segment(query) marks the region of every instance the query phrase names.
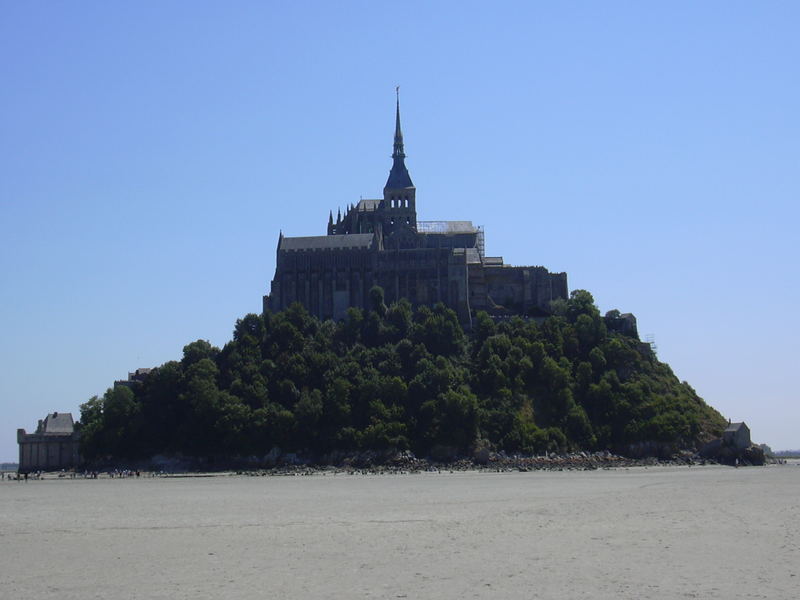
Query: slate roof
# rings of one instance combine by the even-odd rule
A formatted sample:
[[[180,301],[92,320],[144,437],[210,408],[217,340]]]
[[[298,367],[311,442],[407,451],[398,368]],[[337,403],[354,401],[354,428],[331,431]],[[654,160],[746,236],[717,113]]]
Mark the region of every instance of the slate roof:
[[[307,251],[326,250],[349,249],[368,249],[372,247],[374,237],[374,233],[364,233],[360,234],[333,235],[319,236],[297,237],[283,237],[280,242],[279,251]]]
[[[413,188],[414,186],[409,173],[402,159],[396,157],[385,186],[386,189],[398,189]]]
[[[735,423],[730,423],[725,430],[725,432],[734,432],[738,431],[741,427],[745,425],[745,423],[743,422],[739,422]]]
[[[55,434],[71,434],[74,430],[74,422],[71,413],[55,413],[48,414],[43,423],[42,433]]]
[[[417,232],[427,234],[448,234],[471,233],[477,233],[478,229],[474,227],[471,221],[417,221]]]
[[[379,206],[382,200],[378,199],[361,199],[357,205],[357,210],[370,211],[376,210]]]
[[[405,155],[404,150],[404,146],[400,120],[399,103],[399,95],[398,95],[396,115],[396,125],[394,141],[394,148],[392,156],[393,160],[393,164],[386,184],[385,189],[398,189],[413,188],[414,186],[404,162]]]

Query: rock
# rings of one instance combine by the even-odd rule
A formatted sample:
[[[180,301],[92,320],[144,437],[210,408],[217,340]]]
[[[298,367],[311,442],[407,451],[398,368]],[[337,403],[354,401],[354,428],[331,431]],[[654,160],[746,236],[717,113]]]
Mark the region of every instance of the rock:
[[[481,465],[485,465],[489,462],[491,454],[490,450],[487,446],[483,445],[475,448],[473,452],[473,459],[474,463]]]

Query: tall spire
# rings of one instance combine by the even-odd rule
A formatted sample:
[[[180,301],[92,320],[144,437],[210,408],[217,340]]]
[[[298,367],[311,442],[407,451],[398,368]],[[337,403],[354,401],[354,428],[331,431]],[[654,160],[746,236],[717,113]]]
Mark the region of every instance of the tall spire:
[[[403,159],[405,158],[403,139],[400,120],[399,97],[399,86],[396,86],[396,125],[394,139],[394,148],[392,156],[393,160],[398,158]]]
[[[386,184],[384,189],[401,189],[414,187],[414,186],[404,162],[405,156],[403,138],[400,121],[399,96],[399,85],[396,89],[397,100],[396,103],[396,123],[393,152],[392,156],[393,160],[393,164]]]

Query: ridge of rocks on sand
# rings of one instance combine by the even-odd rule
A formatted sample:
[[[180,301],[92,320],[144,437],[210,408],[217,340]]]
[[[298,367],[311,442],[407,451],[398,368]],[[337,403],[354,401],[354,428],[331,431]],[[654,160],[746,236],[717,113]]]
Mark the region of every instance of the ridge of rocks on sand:
[[[564,454],[553,454],[541,456],[510,456],[502,454],[493,454],[486,460],[463,458],[450,462],[440,462],[425,458],[417,458],[410,451],[398,454],[385,462],[377,463],[358,456],[348,459],[337,465],[280,465],[265,469],[237,470],[237,474],[262,475],[307,475],[319,473],[354,474],[399,474],[431,472],[488,471],[488,472],[590,470],[665,465],[684,465],[717,464],[713,461],[703,460],[695,460],[691,455],[674,457],[669,459],[647,458],[636,459],[613,454],[608,452]]]
[[[380,475],[479,471],[484,472],[585,471],[654,466],[685,466],[722,464],[710,459],[704,459],[693,453],[686,452],[665,459],[653,457],[633,458],[615,454],[607,451],[590,453],[551,454],[538,456],[512,455],[496,453],[470,458],[463,457],[452,461],[438,461],[428,458],[419,458],[407,451],[387,456],[370,452],[347,455],[335,464],[316,464],[290,455],[282,461],[270,466],[248,465],[221,465],[197,464],[187,460],[175,461],[168,465],[141,465],[136,468],[123,468],[108,466],[98,467],[85,471],[66,471],[50,473],[33,473],[31,479],[47,478],[148,477],[288,476],[319,475]]]

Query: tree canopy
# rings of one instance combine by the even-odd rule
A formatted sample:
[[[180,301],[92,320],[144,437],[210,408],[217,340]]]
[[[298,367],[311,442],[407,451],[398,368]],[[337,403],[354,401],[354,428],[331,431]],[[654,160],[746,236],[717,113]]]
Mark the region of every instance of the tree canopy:
[[[508,319],[496,322],[485,313],[478,313],[472,330],[465,333],[453,311],[442,304],[413,308],[406,299],[386,306],[381,288],[370,291],[371,310],[349,309],[345,320],[320,322],[297,303],[281,313],[250,314],[236,321],[231,341],[220,349],[201,339],[185,346],[180,361],[170,361],[153,370],[142,382],[115,387],[81,405],[82,447],[85,458],[144,459],[158,454],[225,457],[262,456],[275,447],[319,457],[333,451],[412,450],[419,455],[450,456],[465,453],[478,444],[509,452],[532,453],[573,450],[612,450],[623,452],[639,444],[656,442],[676,449],[691,447],[721,432],[726,422],[638,339],[609,330],[601,316],[589,291],[577,290],[545,320]]]

